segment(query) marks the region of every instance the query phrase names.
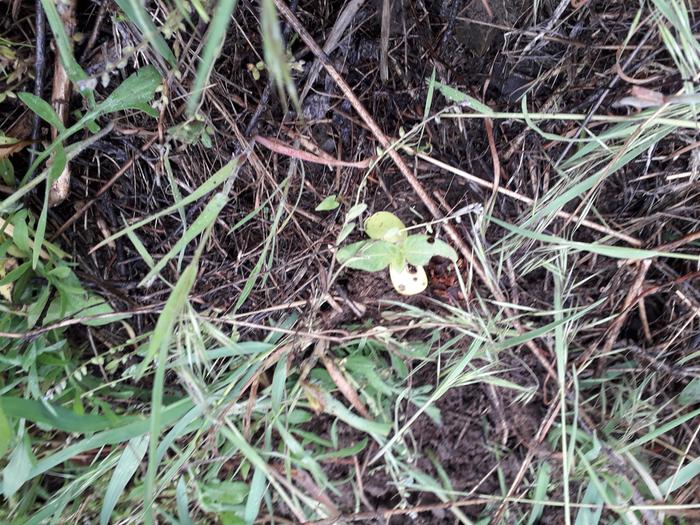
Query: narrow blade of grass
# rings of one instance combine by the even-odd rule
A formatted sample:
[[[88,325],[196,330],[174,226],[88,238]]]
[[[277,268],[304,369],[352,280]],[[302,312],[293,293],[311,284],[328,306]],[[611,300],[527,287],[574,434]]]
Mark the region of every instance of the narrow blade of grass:
[[[155,51],[164,59],[168,62],[173,69],[177,69],[177,61],[170,48],[151,18],[142,3],[137,0],[115,0],[119,6],[132,23],[138,27],[144,37]],[[45,2],[51,0],[41,0]]]
[[[148,436],[140,436],[130,440],[126,445],[115,468],[106,490],[100,514],[100,525],[108,525],[113,511],[127,485],[139,467],[147,449],[148,440]]]
[[[203,94],[205,88],[209,81],[215,62],[219,56],[225,39],[232,15],[237,5],[237,0],[219,0],[214,13],[211,24],[206,35],[206,43],[202,53],[190,96],[187,106],[187,112],[190,117],[194,117],[199,107]]]

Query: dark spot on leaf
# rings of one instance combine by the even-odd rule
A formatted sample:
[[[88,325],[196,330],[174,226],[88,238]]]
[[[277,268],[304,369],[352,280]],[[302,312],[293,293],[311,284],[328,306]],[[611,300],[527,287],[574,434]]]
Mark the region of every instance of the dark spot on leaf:
[[[434,236],[430,236],[427,238],[427,242],[430,244],[434,244],[435,243],[435,239]]]

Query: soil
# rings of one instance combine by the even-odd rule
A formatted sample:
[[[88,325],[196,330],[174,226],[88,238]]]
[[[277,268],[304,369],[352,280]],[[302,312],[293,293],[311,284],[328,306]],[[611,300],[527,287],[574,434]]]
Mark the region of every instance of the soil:
[[[126,236],[91,255],[85,250],[129,222],[170,206],[175,191],[189,192],[241,151],[240,136],[257,134],[285,139],[308,138],[321,151],[344,160],[361,160],[375,155],[378,145],[329,76],[322,72],[302,107],[303,122],[293,110],[285,111],[273,88],[266,100],[266,80],[253,78],[246,66],[260,60],[238,30],[229,32],[200,112],[213,131],[211,148],[200,144],[165,146],[161,141],[141,152],[145,142],[183,122],[183,103],[169,106],[157,128],[144,117],[114,122],[116,131],[76,158],[72,198],[51,211],[48,232],[55,232],[133,156],[135,163],[57,242],[76,257],[79,277],[121,310],[163,304],[171,289],[159,282],[146,289],[136,286],[149,269]],[[516,36],[507,31],[528,17],[532,2],[497,0],[393,0],[391,33],[392,57],[389,82],[382,84],[378,74],[381,0],[365,2],[355,17],[354,32],[329,56],[388,136],[394,137],[422,120],[428,89],[425,81],[435,70],[437,79],[481,100],[497,111],[519,111],[521,95],[527,91],[533,111],[554,101],[569,112],[586,111],[607,85],[595,77],[614,71],[615,51],[570,48],[554,39],[523,56]],[[431,285],[424,296],[406,299],[396,295],[385,275],[350,271],[326,289],[332,246],[342,224],[342,210],[321,214],[314,209],[326,195],[337,194],[349,201],[364,183],[360,197],[372,211],[390,209],[408,225],[425,222],[430,216],[404,178],[389,161],[383,161],[364,182],[362,170],[338,170],[306,163],[303,177],[286,180],[290,159],[259,150],[258,162],[264,162],[275,180],[266,180],[252,160],[241,168],[202,261],[192,300],[195,307],[222,313],[232,312],[271,230],[274,217],[255,219],[233,233],[232,228],[279,189],[299,212],[275,235],[274,263],[238,310],[248,312],[307,299],[322,290],[366,307],[362,316],[345,306],[341,316],[326,308],[324,328],[345,328],[349,323],[382,323],[382,301],[401,300],[423,307],[435,299],[461,307],[476,299],[463,296],[450,266],[436,259],[428,267]],[[547,411],[554,386],[538,384],[546,373],[526,349],[518,349],[506,380],[538,390],[529,404],[515,403],[507,389],[498,389],[498,405],[483,386],[455,387],[437,402],[441,422],[421,414],[407,436],[408,446],[417,452],[415,466],[437,478],[441,475],[429,458],[435,456],[455,491],[496,494],[510,486]],[[524,124],[506,120],[495,125],[494,134],[501,155],[505,187],[536,200],[555,184],[551,164],[561,151],[533,132],[523,136]],[[447,119],[427,124],[424,139],[449,163],[489,181],[493,176],[492,160],[482,119],[459,121]],[[651,205],[652,182],[638,181],[638,165],[612,176],[601,189],[598,212],[617,221],[660,213],[659,202],[672,204],[673,196],[659,194]],[[112,19],[115,9],[110,2],[95,47],[77,46],[90,75],[116,60],[127,46],[138,46],[139,37],[129,25]],[[430,192],[439,192],[451,209],[489,201],[490,191],[417,162],[415,171]],[[606,11],[605,2],[591,1],[585,27],[565,26],[559,38],[585,42],[616,35],[622,42],[625,32],[614,21],[626,11],[620,1]],[[607,306],[620,304],[632,277],[614,262],[587,262],[596,266],[587,289],[580,292],[580,304],[587,304],[607,293]],[[383,469],[364,464],[377,451],[369,447],[358,459],[363,468],[364,495],[374,509],[394,508],[400,496]],[[516,284],[505,274],[498,283],[523,307],[541,308],[552,287],[543,270],[534,270]],[[299,2],[296,14],[322,44],[345,2],[308,0]],[[154,257],[165,254],[184,232],[179,218],[165,217],[139,230],[140,240]],[[673,329],[678,300],[664,290],[646,304],[649,325],[658,338]],[[159,64],[160,59],[142,48],[123,72],[112,72],[98,89],[109,93],[132,68],[136,60]],[[454,515],[438,510],[412,517],[393,517],[391,523],[454,523]],[[648,347],[639,317],[631,316],[619,336],[643,348]],[[27,124],[27,116],[14,101],[0,101],[1,129],[9,122]],[[177,42],[182,62],[193,61],[202,38],[201,26],[193,28],[190,42]],[[257,4],[242,1],[236,17],[241,28],[257,27]],[[518,218],[525,207],[512,200],[499,199],[494,214],[506,220]],[[304,80],[314,57],[296,38],[291,45],[295,60],[305,62],[298,80]],[[674,262],[649,274],[652,280],[690,272],[686,262]],[[324,465],[331,480],[350,479],[355,465],[330,463]],[[33,33],[26,8],[17,8],[25,15],[13,30],[6,19],[0,21],[1,32]],[[186,98],[192,71],[180,82],[172,81],[171,101]],[[84,1],[78,30],[89,34],[95,10]],[[351,513],[355,496],[348,482],[337,503]],[[435,369],[427,368],[414,378],[415,386],[435,383]],[[142,331],[153,324],[155,317],[139,316],[135,328]],[[190,224],[206,203],[200,202],[190,207],[186,223]],[[435,503],[435,496],[412,495],[411,504]],[[265,323],[275,317],[263,311],[250,317],[250,322]],[[549,16],[558,2],[543,1],[541,17]],[[340,442],[351,444],[358,436],[345,427]],[[541,523],[557,523],[558,513],[548,509]],[[414,414],[414,406],[403,406],[399,412],[405,421]],[[322,435],[330,421],[321,417],[313,422]],[[33,194],[28,205],[40,211],[41,196]],[[544,444],[537,456],[546,462],[552,453]],[[124,341],[128,334],[119,331],[103,337]],[[560,125],[549,132],[565,134],[577,130]],[[490,231],[486,242],[498,242],[502,233]],[[471,225],[466,219],[458,228],[469,237]],[[475,518],[483,508],[465,508],[465,514]],[[301,315],[313,320],[319,312],[306,309]],[[250,33],[254,49],[261,49],[257,34]],[[642,233],[658,233],[652,220]],[[171,264],[165,274],[174,278],[179,270]],[[20,159],[14,168],[21,173],[28,161]],[[577,231],[578,239],[588,240],[591,232]],[[356,231],[348,240],[359,240],[363,235]],[[686,231],[680,219],[676,231]]]

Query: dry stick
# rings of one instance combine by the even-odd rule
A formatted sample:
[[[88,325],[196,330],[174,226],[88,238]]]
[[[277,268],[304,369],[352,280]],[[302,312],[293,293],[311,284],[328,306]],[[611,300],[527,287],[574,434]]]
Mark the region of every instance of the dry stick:
[[[342,161],[331,157],[323,157],[293,147],[271,137],[265,137],[257,134],[252,141],[276,153],[308,162],[319,164],[331,167],[342,167],[364,169],[369,168],[375,160],[374,158],[369,158],[361,161],[353,162]]]
[[[501,167],[493,131],[493,121],[489,118],[485,118],[484,123],[487,135],[490,152],[492,157],[493,169],[492,195],[487,204],[486,209],[489,215],[492,214],[493,209],[500,186],[501,171]]]
[[[383,132],[354,93],[351,88],[331,63],[326,55],[304,27],[282,0],[274,0],[278,10],[294,29],[316,57],[320,59],[327,72],[338,86],[388,154],[426,207],[435,219],[442,219],[442,214],[438,206],[422,185]],[[474,270],[488,288],[497,301],[503,305],[507,302],[505,295],[489,278],[486,272],[455,228],[446,222],[444,228],[465,259],[473,266]],[[557,376],[544,351],[532,341],[528,341],[526,344],[554,380]],[[512,323],[519,334],[525,333],[525,329],[515,317],[510,309],[504,306],[504,310],[508,316],[512,318]]]
[[[36,27],[35,76],[34,95],[40,98],[43,96],[44,76],[44,71],[46,58],[45,45],[46,38],[45,19],[41,0],[36,0],[35,5],[36,12],[35,21]],[[40,137],[41,119],[36,112],[33,117],[31,139],[33,143],[37,143]],[[33,164],[37,153],[32,148],[30,156],[30,164]]]
[[[590,122],[590,121],[607,96],[617,84],[621,78],[616,75],[610,82],[596,102],[590,109],[586,117],[579,127],[574,136],[572,141],[568,142],[555,164],[555,166],[559,166],[566,157],[575,143],[575,139],[577,139]],[[623,70],[628,68],[639,52],[645,45],[654,32],[648,30],[622,66]]]
[[[71,95],[71,82],[62,62],[60,55],[56,52],[52,92],[52,105],[62,123],[66,124],[68,120],[69,106]],[[70,167],[68,162],[60,175],[51,185],[48,200],[50,206],[58,205],[66,199],[70,191]],[[76,0],[58,1],[56,6],[67,36],[72,48],[73,37],[76,25],[75,16],[75,10]],[[52,140],[55,141],[59,131],[52,127]]]
[[[391,0],[383,0],[382,4],[381,19],[380,52],[380,78],[383,84],[388,81],[388,59],[389,43],[391,20]]]
[[[340,13],[329,34],[323,47],[323,51],[328,54],[335,50],[347,28],[353,20],[360,7],[364,4],[365,0],[351,0]],[[301,105],[318,77],[321,69],[322,65],[319,59],[315,59],[310,69],[306,82],[299,99]]]
[[[643,243],[637,238],[618,232],[587,219],[584,219],[577,215],[568,213],[564,211],[558,211],[555,216],[577,222],[579,224],[588,228],[622,240],[635,247],[641,247]],[[415,154],[418,158],[488,189],[494,189],[494,184],[481,178],[452,166],[427,155],[415,152]],[[495,189],[501,194],[530,205],[535,205],[535,200],[500,186]]]

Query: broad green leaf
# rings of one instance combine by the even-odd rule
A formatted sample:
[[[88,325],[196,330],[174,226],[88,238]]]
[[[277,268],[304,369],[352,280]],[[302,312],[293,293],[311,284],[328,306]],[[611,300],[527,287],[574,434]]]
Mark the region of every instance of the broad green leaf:
[[[106,114],[129,109],[142,109],[152,101],[155,95],[157,88],[160,86],[162,78],[154,66],[146,66],[141,68],[131,75],[125,80],[102,102],[97,105],[93,114]]]
[[[404,225],[400,219],[392,213],[384,211],[376,212],[366,220],[364,225],[366,233],[371,239],[389,241],[387,242],[398,243],[406,239],[407,233]]]
[[[147,449],[148,440],[148,436],[144,435],[131,439],[126,445],[115,468],[106,490],[100,514],[100,525],[108,525],[113,511],[126,486],[133,476],[139,467]]]
[[[323,200],[315,209],[315,211],[330,211],[336,209],[340,206],[340,202],[337,199],[337,195],[330,195]]]
[[[198,491],[200,499],[199,502],[205,512],[221,512],[233,510],[233,508],[243,503],[249,491],[246,483],[238,481],[212,481],[199,483]]]
[[[51,286],[44,286],[36,299],[27,309],[27,328],[29,329],[33,328],[43,312],[51,292]]]
[[[27,92],[22,92],[17,95],[23,103],[33,112],[60,132],[65,131],[65,126],[51,105],[39,97]]]
[[[339,262],[350,268],[372,272],[380,271],[384,269],[392,263],[400,258],[400,250],[396,245],[386,241],[360,241],[339,249],[336,256]]]
[[[146,10],[143,3],[138,0],[116,0],[116,2],[132,23],[138,27],[144,37],[155,51],[171,65],[175,70],[177,67],[177,61],[170,48],[151,18],[150,14]]]
[[[420,293],[427,288],[428,281],[426,273],[422,266],[409,267],[408,265],[397,266],[391,263],[390,268],[390,276],[393,286],[399,294],[408,296]]]
[[[403,242],[403,252],[406,259],[410,264],[418,266],[423,266],[427,264],[433,256],[441,256],[456,262],[458,257],[456,251],[449,245],[445,242],[427,235],[421,234],[419,235],[411,235]]]
[[[27,220],[27,209],[22,209],[13,216],[12,223],[14,229],[12,236],[14,243],[20,250],[26,254],[28,254],[31,248],[31,241],[29,235],[29,231],[26,220]]]
[[[86,293],[83,298],[80,313],[81,317],[101,316],[108,314],[114,314],[107,317],[96,319],[85,319],[81,321],[81,324],[89,326],[102,326],[131,316],[128,314],[123,314],[115,313],[107,301],[97,295]]]

